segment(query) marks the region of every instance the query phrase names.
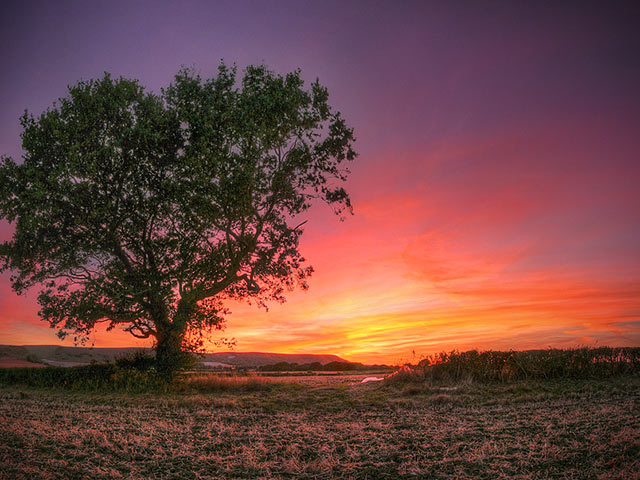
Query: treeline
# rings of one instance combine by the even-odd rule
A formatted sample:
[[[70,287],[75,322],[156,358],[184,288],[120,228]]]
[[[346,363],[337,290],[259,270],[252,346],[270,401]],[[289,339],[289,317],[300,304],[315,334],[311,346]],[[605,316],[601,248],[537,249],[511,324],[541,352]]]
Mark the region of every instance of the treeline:
[[[323,365],[319,362],[301,364],[297,363],[282,362],[258,367],[257,371],[264,372],[305,372],[309,371],[316,372],[340,372],[377,371],[393,371],[395,368],[385,365],[365,365],[361,363],[351,362],[343,362],[333,361]]]
[[[401,382],[421,383],[440,382],[507,382],[527,380],[574,379],[604,379],[616,376],[640,376],[640,347],[603,347],[593,348],[585,347],[572,349],[556,349],[517,351],[490,351],[444,352],[428,357],[415,366],[408,365],[388,378],[387,383]]]

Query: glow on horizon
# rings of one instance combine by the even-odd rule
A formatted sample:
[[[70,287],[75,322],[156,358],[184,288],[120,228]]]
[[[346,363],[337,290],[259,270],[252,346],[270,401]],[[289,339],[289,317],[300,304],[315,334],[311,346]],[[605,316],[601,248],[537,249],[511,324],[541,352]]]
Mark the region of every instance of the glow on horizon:
[[[561,207],[565,218],[582,215],[584,204],[560,203],[557,195],[565,195],[536,178],[529,184],[521,179],[516,190],[507,184],[500,190],[476,194],[479,202],[469,208],[464,191],[456,202],[457,189],[444,186],[425,192],[422,187],[360,201],[355,197],[356,215],[341,223],[326,209],[318,206],[303,237],[301,249],[316,269],[309,292],[292,291],[284,305],[272,305],[268,313],[243,303],[232,303],[227,329],[220,335],[237,338],[237,351],[268,351],[282,353],[334,353],[353,361],[397,363],[444,350],[477,348],[520,349],[602,344],[611,345],[637,345],[640,338],[637,319],[639,284],[636,265],[610,252],[604,258],[574,257],[575,249],[564,243],[573,241],[554,220],[544,229],[541,220],[558,215]],[[11,329],[4,327],[3,343],[29,343],[18,340],[32,336],[20,329],[29,328],[42,339],[46,330],[32,315],[25,319],[25,303],[4,297],[21,312],[21,324],[14,337],[4,340]],[[124,334],[98,333],[95,337],[95,346],[119,346],[140,344]],[[588,224],[575,231],[583,245],[595,250],[600,244],[604,233],[592,231]],[[600,225],[612,229],[621,228],[616,218],[600,218]],[[431,165],[423,173],[427,179],[438,168]],[[54,343],[52,332],[47,330],[49,340],[41,343]]]

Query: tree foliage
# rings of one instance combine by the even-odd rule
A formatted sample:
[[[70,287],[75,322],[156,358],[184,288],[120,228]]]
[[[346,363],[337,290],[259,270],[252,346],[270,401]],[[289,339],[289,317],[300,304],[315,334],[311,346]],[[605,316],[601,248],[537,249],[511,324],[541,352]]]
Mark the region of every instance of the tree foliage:
[[[224,326],[224,299],[251,298],[260,305],[283,301],[285,292],[297,286],[305,289],[311,271],[298,249],[303,222],[299,218],[318,198],[333,206],[338,215],[351,210],[351,204],[342,184],[348,173],[344,163],[355,158],[353,131],[328,103],[328,91],[316,81],[306,88],[298,70],[282,76],[263,66],[248,66],[240,79],[235,68],[221,63],[214,78],[202,78],[192,70],[182,69],[160,94],[147,91],[135,80],[105,76],[98,80],[82,81],[68,88],[68,94],[36,118],[27,112],[21,117],[23,162],[4,157],[0,166],[0,216],[15,225],[14,237],[0,246],[0,268],[12,270],[12,285],[17,293],[39,284],[40,316],[64,335],[72,332],[80,342],[101,322],[109,329],[120,327],[139,338],[154,338],[160,367],[171,372],[179,352],[202,346],[202,334]]]

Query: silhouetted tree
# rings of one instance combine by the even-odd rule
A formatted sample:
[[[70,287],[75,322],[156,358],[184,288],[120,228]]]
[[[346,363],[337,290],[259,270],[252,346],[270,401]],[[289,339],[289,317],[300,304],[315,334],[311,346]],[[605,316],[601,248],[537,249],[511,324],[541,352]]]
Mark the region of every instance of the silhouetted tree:
[[[59,330],[60,337],[74,332],[76,341],[83,342],[98,323],[106,323],[108,331],[118,326],[139,338],[154,337],[158,369],[170,376],[178,366],[183,352],[203,346],[203,334],[224,327],[225,298],[248,298],[264,306],[269,301],[284,301],[284,292],[298,286],[305,289],[312,268],[306,265],[297,247],[303,224],[297,217],[317,199],[325,200],[338,214],[351,209],[348,194],[339,185],[348,175],[343,161],[355,159],[353,131],[328,104],[328,91],[316,81],[306,89],[298,71],[281,76],[262,66],[248,66],[239,80],[235,68],[220,64],[216,77],[205,80],[191,70],[181,70],[161,95],[146,91],[135,79],[112,79],[108,73],[100,80],[82,81],[68,89],[68,95],[36,118],[26,111],[22,119],[23,163],[4,157],[0,166],[0,216],[15,225],[14,238],[0,245],[0,269],[13,271],[12,286],[18,294],[35,285],[42,285],[38,298],[41,317]]]

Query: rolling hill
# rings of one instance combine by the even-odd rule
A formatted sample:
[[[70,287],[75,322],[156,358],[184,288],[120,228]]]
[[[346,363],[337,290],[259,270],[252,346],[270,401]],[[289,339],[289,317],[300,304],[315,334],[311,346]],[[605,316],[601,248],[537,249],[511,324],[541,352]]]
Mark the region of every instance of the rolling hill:
[[[138,351],[151,350],[137,347],[111,348],[72,347],[51,345],[26,345],[22,346],[6,345],[0,345],[0,359],[13,359],[23,361],[36,360],[50,365],[69,366],[88,364],[94,361],[99,362],[112,361],[118,358],[132,355]],[[336,355],[296,354],[286,354],[255,352],[231,352],[224,352],[206,353],[202,361],[206,363],[225,365],[236,367],[257,367],[281,362],[298,363],[309,363],[318,362],[324,365],[331,362],[349,362]]]

